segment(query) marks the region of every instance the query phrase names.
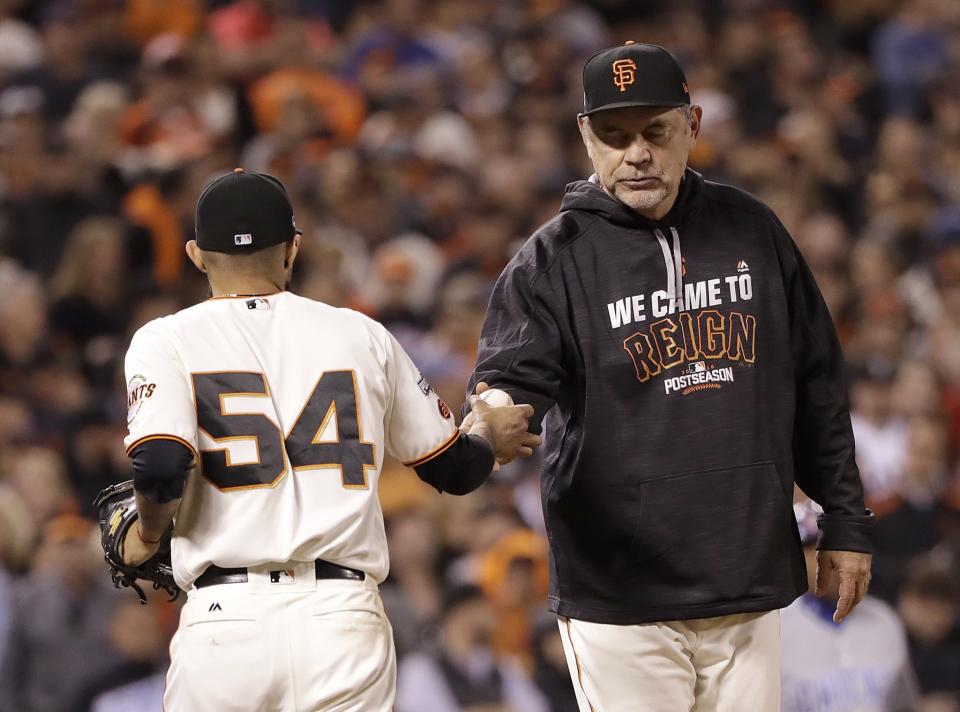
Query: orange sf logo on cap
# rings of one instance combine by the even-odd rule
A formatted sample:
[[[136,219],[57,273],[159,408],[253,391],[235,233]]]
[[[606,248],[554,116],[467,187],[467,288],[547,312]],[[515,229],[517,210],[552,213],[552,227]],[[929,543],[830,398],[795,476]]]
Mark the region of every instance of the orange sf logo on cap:
[[[633,84],[636,79],[636,62],[632,59],[627,58],[617,60],[612,63],[612,67],[614,82],[621,92],[625,91],[627,87]]]

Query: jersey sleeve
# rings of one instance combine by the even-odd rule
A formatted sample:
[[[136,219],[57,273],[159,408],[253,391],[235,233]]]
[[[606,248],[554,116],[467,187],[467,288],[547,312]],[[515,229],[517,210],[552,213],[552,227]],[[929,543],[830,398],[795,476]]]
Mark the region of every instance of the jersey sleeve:
[[[387,451],[407,466],[416,467],[429,461],[455,444],[460,434],[450,410],[420,373],[408,355],[394,337],[385,331],[387,363],[386,370],[393,397],[386,415],[385,430],[385,444]]]
[[[188,375],[180,359],[155,321],[144,326],[134,335],[125,357],[125,375],[127,384],[128,432],[124,442],[128,455],[140,444],[152,439],[164,439],[176,441],[189,448],[196,458],[198,444],[196,411]]]

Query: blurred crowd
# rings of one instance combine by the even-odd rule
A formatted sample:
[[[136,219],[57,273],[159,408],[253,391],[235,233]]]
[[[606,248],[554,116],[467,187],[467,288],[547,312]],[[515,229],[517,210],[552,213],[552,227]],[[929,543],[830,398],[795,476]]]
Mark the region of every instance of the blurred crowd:
[[[676,53],[705,117],[691,165],[704,176],[748,189],[772,207],[800,245],[827,299],[848,356],[857,451],[869,504],[879,518],[872,589],[906,651],[918,711],[960,711],[960,4],[955,0],[381,0],[0,0],[0,710],[23,712],[157,710],[177,608],[160,597],[142,609],[131,592],[114,592],[101,559],[91,500],[101,487],[131,477],[122,445],[126,414],[122,362],[129,336],[143,323],[206,298],[206,282],[184,259],[196,197],[207,180],[237,165],[280,177],[292,194],[305,240],[291,289],[305,296],[365,312],[387,324],[446,401],[461,403],[491,285],[519,244],[556,211],[566,183],[590,175],[575,119],[581,103],[580,69],[592,52],[629,39],[660,43]],[[398,712],[571,712],[576,708],[555,621],[545,613],[548,568],[536,461],[503,467],[483,489],[465,498],[439,496],[396,462],[386,465],[380,487],[393,567],[383,591],[400,653]],[[798,696],[796,712],[845,708]]]

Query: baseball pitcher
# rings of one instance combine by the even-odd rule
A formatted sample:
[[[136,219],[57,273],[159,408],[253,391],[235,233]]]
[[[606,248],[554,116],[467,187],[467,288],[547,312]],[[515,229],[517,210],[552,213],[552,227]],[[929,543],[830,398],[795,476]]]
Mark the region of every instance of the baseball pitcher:
[[[447,409],[398,343],[380,324],[358,313],[306,299],[284,290],[301,242],[288,196],[276,178],[237,170],[210,183],[197,202],[196,239],[186,246],[190,260],[209,277],[212,299],[147,324],[134,335],[126,357],[129,433],[125,443],[133,462],[136,506],[114,507],[105,519],[105,544],[111,533],[117,540],[114,564],[131,568],[153,560],[169,531],[173,579],[188,595],[172,645],[164,707],[173,711],[288,710],[389,711],[395,695],[395,653],[377,587],[388,572],[387,548],[376,483],[386,451],[405,463],[441,492],[464,493],[481,484],[495,463],[530,454],[540,439],[526,432],[531,406],[491,407],[474,397],[475,415],[459,430]]]

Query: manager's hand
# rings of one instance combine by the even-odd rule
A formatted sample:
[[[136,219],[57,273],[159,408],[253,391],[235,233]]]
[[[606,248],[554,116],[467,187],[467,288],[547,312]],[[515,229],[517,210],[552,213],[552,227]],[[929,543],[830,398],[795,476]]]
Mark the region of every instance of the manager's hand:
[[[817,565],[815,593],[818,597],[824,595],[828,589],[832,576],[837,575],[839,579],[839,597],[833,619],[835,623],[840,623],[862,600],[867,592],[871,576],[871,568],[872,554],[845,551],[819,550],[817,554]]]
[[[490,388],[484,383],[480,383],[469,400],[471,411],[461,426],[462,431],[467,426],[466,432],[483,436],[491,445],[494,451],[496,466],[508,463],[517,458],[529,457],[535,448],[541,444],[541,439],[538,435],[528,432],[528,420],[534,413],[534,408],[528,404],[492,407],[478,396]]]

